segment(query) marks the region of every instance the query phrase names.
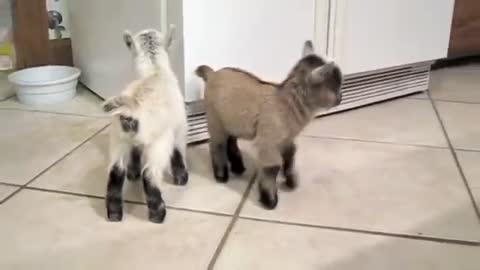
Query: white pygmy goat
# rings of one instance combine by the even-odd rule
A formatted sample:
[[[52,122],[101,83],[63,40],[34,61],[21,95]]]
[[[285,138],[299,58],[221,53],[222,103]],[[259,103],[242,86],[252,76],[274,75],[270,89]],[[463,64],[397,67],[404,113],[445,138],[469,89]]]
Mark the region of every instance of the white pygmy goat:
[[[185,185],[188,181],[188,174],[185,161],[187,121],[183,98],[180,91],[177,79],[170,66],[167,50],[172,43],[173,27],[166,36],[155,30],[145,30],[133,35],[126,31],[123,39],[134,57],[135,65],[139,78],[128,85],[119,96],[108,99],[103,105],[104,111],[110,113],[113,117],[111,130],[109,178],[107,187],[106,202],[107,213],[109,221],[120,221],[123,215],[122,204],[122,189],[125,177],[132,181],[142,178],[149,214],[149,220],[156,223],[162,223],[166,214],[165,205],[159,187],[164,172],[170,166],[174,184],[179,185]]]

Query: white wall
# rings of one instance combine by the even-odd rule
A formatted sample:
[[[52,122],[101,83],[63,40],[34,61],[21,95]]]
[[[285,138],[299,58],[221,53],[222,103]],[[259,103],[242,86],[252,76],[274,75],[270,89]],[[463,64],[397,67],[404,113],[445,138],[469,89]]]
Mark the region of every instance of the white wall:
[[[187,102],[200,98],[202,94],[200,81],[194,74],[194,70],[198,65],[207,64],[217,69],[226,66],[233,66],[248,70],[267,80],[281,81],[301,55],[301,49],[305,40],[314,38],[314,28],[315,0],[241,0],[183,0],[183,18],[186,95]]]

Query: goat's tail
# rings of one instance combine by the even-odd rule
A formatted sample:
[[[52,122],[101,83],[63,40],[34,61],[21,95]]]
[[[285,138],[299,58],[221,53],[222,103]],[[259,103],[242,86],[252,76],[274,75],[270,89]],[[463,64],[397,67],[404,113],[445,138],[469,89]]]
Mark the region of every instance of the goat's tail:
[[[108,99],[103,103],[102,107],[104,112],[108,112],[115,113],[118,109],[123,108],[134,109],[136,106],[136,101],[131,97],[123,95],[119,95],[121,96],[116,96]]]
[[[197,76],[201,77],[205,82],[208,81],[208,77],[213,73],[214,73],[214,70],[210,67],[206,65],[202,65],[198,67],[195,72],[196,72]]]

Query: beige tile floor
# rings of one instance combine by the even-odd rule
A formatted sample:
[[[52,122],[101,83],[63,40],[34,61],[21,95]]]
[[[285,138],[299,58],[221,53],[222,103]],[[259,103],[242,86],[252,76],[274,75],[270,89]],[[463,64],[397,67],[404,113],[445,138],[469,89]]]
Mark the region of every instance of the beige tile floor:
[[[410,96],[315,120],[298,139],[297,169],[301,178],[300,186],[293,192],[280,189],[280,201],[277,210],[267,211],[260,207],[257,196],[253,158],[247,158],[248,172],[224,185],[215,183],[211,175],[207,145],[203,144],[189,147],[188,158],[191,177],[188,187],[175,187],[166,180],[162,188],[169,209],[164,225],[148,223],[141,187],[134,184],[126,186],[125,216],[122,223],[110,223],[105,220],[104,197],[106,181],[108,119],[100,111],[98,97],[81,87],[75,100],[56,106],[29,107],[20,104],[13,98],[0,102],[0,190],[0,269],[242,269],[370,269],[433,269],[478,270],[480,266],[480,134],[478,118],[480,114],[480,65],[437,70],[433,73],[430,92],[433,101],[425,94]],[[251,148],[242,144],[243,150]]]

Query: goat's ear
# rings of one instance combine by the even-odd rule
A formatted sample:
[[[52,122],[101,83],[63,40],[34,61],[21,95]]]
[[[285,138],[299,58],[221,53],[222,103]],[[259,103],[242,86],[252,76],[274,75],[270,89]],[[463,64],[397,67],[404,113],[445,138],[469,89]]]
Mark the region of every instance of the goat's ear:
[[[304,57],[308,55],[314,54],[314,48],[313,44],[311,40],[307,40],[304,44],[304,45],[302,53],[302,57]]]
[[[135,46],[131,32],[129,30],[125,30],[123,34],[123,39],[125,43],[125,44],[129,50],[133,50],[131,49]]]
[[[316,68],[311,72],[310,76],[310,80],[315,83],[321,83],[323,82],[332,76],[337,67],[334,62],[328,62],[321,66]]]
[[[169,49],[171,46],[176,37],[176,26],[172,24],[168,26],[170,27],[169,28],[166,35],[165,40],[165,48]]]

